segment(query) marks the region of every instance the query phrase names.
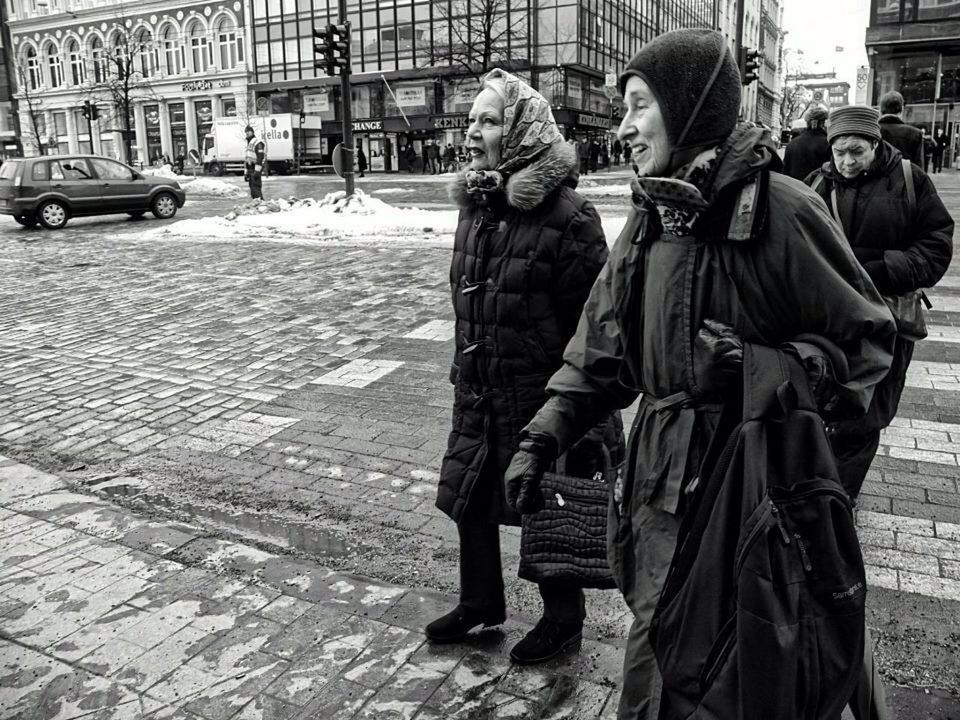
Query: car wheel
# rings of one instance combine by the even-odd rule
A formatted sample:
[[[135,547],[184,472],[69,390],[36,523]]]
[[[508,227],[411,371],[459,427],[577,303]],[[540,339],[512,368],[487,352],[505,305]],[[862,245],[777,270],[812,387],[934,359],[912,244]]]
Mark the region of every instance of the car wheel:
[[[144,210],[140,210],[136,211],[132,211],[127,214],[133,219],[141,219],[146,211]]]
[[[210,173],[214,176],[221,177],[224,173],[224,169],[222,164],[215,162],[210,165]]]
[[[37,225],[38,221],[36,217],[31,215],[15,215],[14,220],[19,224],[25,227],[34,227]]]
[[[154,216],[159,219],[168,219],[174,217],[178,208],[175,197],[169,193],[164,192],[157,195],[152,202],[151,209]]]
[[[51,200],[42,204],[39,209],[37,215],[39,221],[46,229],[59,229],[64,227],[68,219],[68,212],[66,207],[62,202],[55,200]]]

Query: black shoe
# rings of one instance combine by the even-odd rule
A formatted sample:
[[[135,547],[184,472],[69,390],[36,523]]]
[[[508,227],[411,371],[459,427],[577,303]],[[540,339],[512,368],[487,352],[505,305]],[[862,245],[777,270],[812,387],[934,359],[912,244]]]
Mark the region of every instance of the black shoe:
[[[450,643],[459,641],[465,638],[469,632],[479,625],[490,627],[502,624],[505,620],[505,613],[487,614],[459,605],[454,610],[428,624],[425,629],[425,633],[428,639],[437,643]]]
[[[547,661],[567,651],[579,649],[582,638],[582,626],[578,624],[574,625],[557,623],[542,617],[535,627],[519,642],[512,649],[510,653],[511,660],[515,663],[523,665],[539,664]]]

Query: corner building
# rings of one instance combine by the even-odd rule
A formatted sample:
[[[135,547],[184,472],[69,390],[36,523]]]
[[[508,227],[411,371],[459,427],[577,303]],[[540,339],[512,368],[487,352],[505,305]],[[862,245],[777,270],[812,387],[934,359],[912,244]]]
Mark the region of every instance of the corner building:
[[[353,128],[358,146],[363,148],[372,171],[420,171],[425,144],[462,146],[468,122],[467,115],[478,89],[477,79],[459,61],[466,46],[481,54],[484,46],[477,38],[484,10],[492,14],[495,42],[488,45],[491,67],[505,67],[527,80],[552,103],[554,115],[567,137],[610,138],[620,120],[620,99],[610,100],[604,92],[605,74],[618,72],[644,43],[659,33],[682,27],[716,27],[715,0],[528,0],[354,0],[347,4],[352,30],[352,90]],[[336,0],[251,0],[250,13],[254,58],[250,87],[262,112],[319,115],[322,127],[298,133],[307,152],[318,152],[327,158],[342,134],[339,78],[329,78],[314,66],[312,27],[338,22]],[[418,159],[411,168],[406,159],[411,146]]]
[[[952,166],[957,163],[960,128],[960,47],[960,0],[871,0],[870,24],[865,35],[870,65],[868,103],[878,106],[881,95],[892,90],[900,91],[905,101],[904,121],[932,132],[936,129],[945,129],[951,142],[944,161]]]
[[[117,0],[4,0],[7,4],[12,57],[20,83],[16,94],[24,154],[93,152],[134,163],[150,164],[165,154],[172,158],[199,152],[215,118],[246,113],[249,45],[245,30],[245,12],[241,0],[214,2],[150,0],[127,4]],[[124,47],[135,54],[131,116],[131,158],[123,157],[125,126],[105,84],[111,55]],[[82,105],[89,99],[100,110],[100,120],[90,123],[82,115]]]

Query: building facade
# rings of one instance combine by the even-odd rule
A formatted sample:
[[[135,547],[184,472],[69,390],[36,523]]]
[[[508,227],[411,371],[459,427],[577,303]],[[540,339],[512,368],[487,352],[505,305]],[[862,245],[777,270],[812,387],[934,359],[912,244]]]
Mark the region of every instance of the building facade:
[[[779,0],[763,0],[761,9],[759,49],[762,53],[762,59],[757,86],[757,120],[773,130],[776,137],[780,132],[780,104],[782,100],[782,63],[783,47],[782,16],[783,10]]]
[[[882,95],[891,90],[898,90],[905,98],[905,120],[932,133],[938,130],[945,130],[950,139],[947,160],[953,166],[957,157],[960,92],[960,0],[872,0],[870,22],[866,35],[866,46],[870,61],[869,102],[877,106]]]
[[[187,2],[144,0],[132,6],[109,0],[7,0],[23,148],[25,154],[92,152],[142,164],[181,154],[198,159],[203,139],[216,117],[249,112],[247,87],[249,48],[241,0],[222,2]],[[99,117],[95,122],[82,117],[82,106],[88,101],[98,107]],[[129,108],[129,120],[123,117],[123,108]],[[127,137],[131,156],[126,157]]]
[[[20,134],[14,111],[14,100],[13,95],[15,90],[14,69],[10,60],[10,37],[7,22],[6,5],[0,0],[0,160],[22,154]]]
[[[353,131],[373,170],[396,171],[418,169],[427,144],[462,146],[469,112],[484,66],[465,62],[469,57],[487,57],[486,67],[507,67],[531,83],[552,103],[555,117],[567,136],[608,138],[619,121],[620,102],[604,93],[605,76],[619,71],[643,43],[659,33],[681,27],[714,27],[717,12],[712,0],[641,0],[637,3],[614,0],[512,0],[350,0],[347,13],[352,27],[352,91]],[[337,22],[336,0],[251,0],[251,21],[254,61],[250,88],[263,112],[319,114],[321,128],[301,131],[300,140],[307,150],[328,155],[342,133],[339,78],[329,78],[314,67],[312,27]],[[490,21],[490,32],[484,32],[484,16]]]

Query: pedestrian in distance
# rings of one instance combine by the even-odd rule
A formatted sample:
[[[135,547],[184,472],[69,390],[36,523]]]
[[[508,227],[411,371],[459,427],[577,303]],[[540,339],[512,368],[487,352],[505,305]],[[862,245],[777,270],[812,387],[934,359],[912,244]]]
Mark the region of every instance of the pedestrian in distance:
[[[893,319],[821,203],[801,183],[773,171],[781,165],[769,132],[738,121],[741,91],[739,71],[722,34],[701,28],[669,32],[646,43],[619,76],[626,111],[617,136],[632,153],[638,176],[632,184],[632,210],[587,301],[575,335],[566,347],[563,366],[547,383],[548,401],[521,433],[520,449],[506,472],[507,484],[519,487],[517,508],[536,493],[548,464],[601,415],[641,399],[629,440],[622,482],[611,499],[608,555],[619,587],[635,617],[626,643],[619,720],[655,719],[660,673],[650,638],[653,616],[673,557],[686,505],[712,469],[700,466],[725,405],[741,403],[739,384],[745,345],[775,349],[801,362],[822,405],[845,417],[864,413],[875,385],[891,365]],[[663,685],[669,707],[684,689],[696,692],[696,681],[686,688]],[[795,668],[770,668],[789,687],[795,680]],[[780,691],[742,680],[766,698]],[[740,718],[736,707],[710,716]],[[698,601],[704,609],[712,601],[708,592]]]
[[[923,131],[924,158],[923,167],[925,173],[930,173],[930,164],[933,157],[936,145],[933,139],[929,134],[925,127]]]
[[[830,159],[830,149],[826,133],[825,126],[828,115],[827,110],[821,106],[815,106],[805,113],[806,128],[795,138],[788,143],[784,153],[783,170],[786,175],[798,180],[803,180]]]
[[[460,601],[455,609],[426,626],[425,633],[432,642],[458,642],[477,626],[494,626],[505,622],[506,612],[500,553],[499,525],[520,525],[521,515],[507,504],[503,472],[518,446],[517,433],[543,403],[546,380],[561,365],[563,348],[574,333],[582,305],[608,254],[599,217],[592,204],[575,192],[577,173],[575,153],[563,140],[547,100],[518,77],[496,68],[485,76],[469,114],[467,136],[470,164],[450,183],[450,197],[460,209],[450,273],[456,328],[456,346],[450,376],[454,389],[452,428],[442,463],[436,505],[457,524],[460,562]],[[516,663],[536,664],[579,646],[585,613],[583,589],[566,584],[544,582],[538,586],[545,607],[540,621],[509,653]],[[585,430],[566,458],[566,473],[589,478],[607,454],[618,462],[623,449],[619,415],[607,416]]]
[[[589,146],[589,166],[591,172],[596,173],[599,167],[600,149],[599,143],[595,139],[590,141]]]
[[[422,149],[422,167],[421,174],[432,173],[431,164],[430,145],[430,141],[424,141]]]
[[[357,161],[357,166],[359,173],[359,177],[363,178],[366,170],[368,166],[367,159],[363,149],[362,144],[358,144]]]
[[[887,298],[909,295],[919,315],[921,299],[916,291],[934,286],[944,274],[951,260],[954,223],[929,178],[918,165],[904,166],[905,157],[894,146],[882,139],[882,127],[875,109],[862,106],[849,106],[835,109],[830,116],[828,136],[833,158],[806,180],[822,198],[843,229],[855,255],[881,294]],[[867,416],[853,422],[830,425],[831,438],[845,488],[851,497],[856,499],[878,447],[881,431],[895,417],[915,343],[900,333],[897,338],[891,371],[876,388]]]
[[[408,174],[412,174],[415,169],[415,165],[417,158],[417,154],[412,142],[409,140],[406,146],[405,156],[407,164],[407,168]]]
[[[431,141],[427,148],[431,170],[431,174],[438,174],[442,171],[440,165],[441,161],[439,145],[435,142]]]
[[[605,139],[600,145],[600,154],[599,159],[600,163],[605,170],[609,170],[610,165],[609,146]]]
[[[590,170],[589,160],[590,156],[590,142],[585,138],[578,143],[578,155],[580,166],[580,173],[583,175],[589,174]]]
[[[922,168],[924,153],[923,133],[920,129],[905,123],[902,118],[904,103],[903,97],[899,92],[891,91],[882,96],[880,100],[880,108],[881,116],[879,122],[882,139],[898,150],[902,156]]]
[[[622,145],[619,139],[616,139],[613,144],[613,159],[615,166],[619,167],[621,155],[622,155]]]
[[[246,141],[244,164],[244,178],[249,186],[250,194],[252,199],[263,199],[262,186],[262,175],[265,162],[265,144],[263,140],[257,139],[253,127],[249,125],[244,129]]]
[[[934,139],[933,162],[934,168],[933,173],[942,173],[944,158],[949,143],[949,139],[941,126],[935,129]]]

